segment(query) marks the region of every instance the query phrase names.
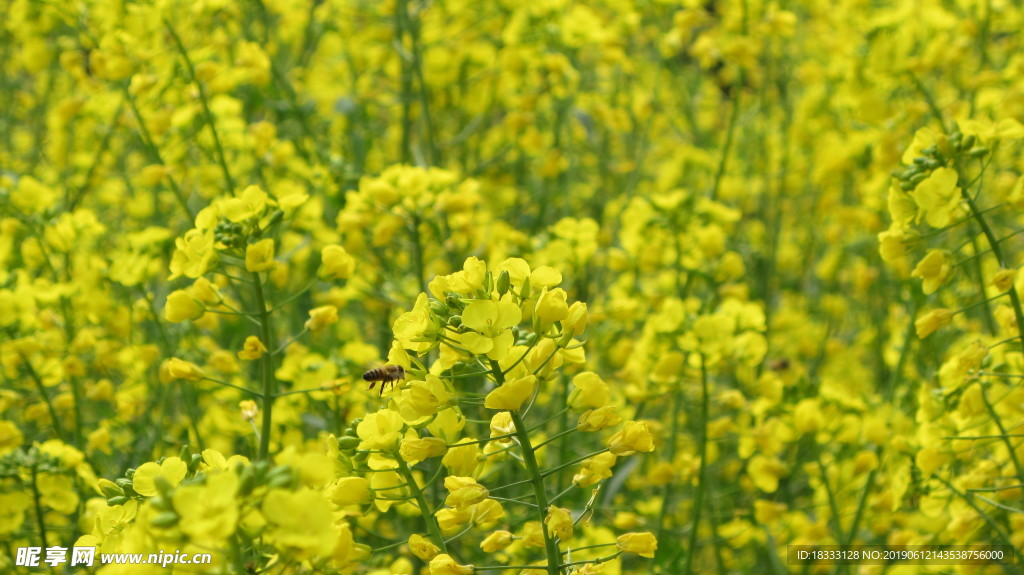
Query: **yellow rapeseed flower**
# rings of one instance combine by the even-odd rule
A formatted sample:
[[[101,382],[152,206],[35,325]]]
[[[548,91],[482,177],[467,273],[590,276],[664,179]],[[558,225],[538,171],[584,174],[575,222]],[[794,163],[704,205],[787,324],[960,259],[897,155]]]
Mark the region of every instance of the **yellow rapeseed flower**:
[[[248,272],[258,272],[270,270],[275,267],[274,256],[274,240],[268,238],[247,246],[245,254],[245,266]]]

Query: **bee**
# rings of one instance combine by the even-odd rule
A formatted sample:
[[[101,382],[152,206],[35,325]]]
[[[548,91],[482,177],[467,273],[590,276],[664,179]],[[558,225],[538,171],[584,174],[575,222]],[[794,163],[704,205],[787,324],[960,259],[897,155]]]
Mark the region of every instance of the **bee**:
[[[394,382],[400,379],[405,379],[405,369],[401,366],[387,365],[380,368],[372,369],[364,373],[362,377],[365,381],[370,382],[369,389],[372,390],[378,382],[382,383],[378,393],[382,396],[384,388],[388,384],[394,386]]]
[[[790,360],[787,358],[783,358],[779,359],[775,359],[769,363],[769,370],[776,372],[780,372],[788,370],[790,367]]]

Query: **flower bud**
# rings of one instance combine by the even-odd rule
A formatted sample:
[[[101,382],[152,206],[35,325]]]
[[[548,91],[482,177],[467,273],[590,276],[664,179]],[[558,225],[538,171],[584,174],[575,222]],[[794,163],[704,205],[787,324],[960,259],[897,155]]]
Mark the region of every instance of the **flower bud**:
[[[177,323],[189,320],[194,320],[203,316],[205,312],[205,307],[197,300],[191,296],[184,290],[176,290],[169,294],[165,305],[164,314],[166,320],[173,323]]]
[[[513,534],[506,530],[500,530],[491,533],[480,545],[480,548],[486,553],[494,553],[502,550],[509,546],[513,541]]]
[[[304,323],[305,328],[312,332],[316,332],[337,322],[338,320],[337,308],[333,304],[312,309],[309,313],[309,319]]]
[[[1013,285],[1015,273],[1013,270],[1001,269],[995,273],[989,282],[989,285],[991,285],[1001,292],[1007,292]]]
[[[568,309],[567,317],[563,325],[564,330],[574,336],[579,335],[585,330],[588,320],[588,311],[587,304],[580,302],[574,302]]]
[[[435,557],[440,553],[440,549],[429,540],[421,535],[417,534],[412,534],[408,541],[410,550],[414,555],[423,561],[429,561]]]
[[[653,438],[645,422],[629,421],[624,425],[623,429],[609,438],[607,444],[610,452],[619,456],[626,456],[639,452],[646,453],[654,451],[654,447]]]
[[[523,282],[519,295],[522,300],[526,300],[530,298],[531,292],[531,287],[530,278],[526,277]]]
[[[440,317],[447,317],[450,312],[449,308],[444,302],[437,300],[431,300],[429,303],[429,307],[433,315]]]
[[[616,544],[620,551],[627,553],[635,553],[643,557],[654,558],[654,553],[657,549],[657,542],[656,537],[651,533],[645,532],[643,533],[630,533],[622,535],[617,539]]]
[[[448,307],[454,309],[460,310],[465,307],[464,303],[458,295],[453,293],[449,293],[446,297],[445,301]]]
[[[204,277],[198,277],[186,291],[193,298],[207,306],[216,306],[222,303],[223,299],[217,286]]]
[[[171,358],[167,365],[167,371],[171,378],[178,379],[182,379],[192,381],[199,381],[205,378],[205,373],[200,367],[193,363],[176,358]]]
[[[98,486],[102,495],[108,498],[123,496],[125,492],[116,484],[106,479],[98,479]]]
[[[487,271],[484,277],[483,285],[482,289],[484,295],[488,296],[491,294],[494,288],[494,279],[492,271]]]
[[[285,214],[282,210],[278,209],[271,213],[270,217],[265,227],[269,228],[279,223],[283,220]]]
[[[352,505],[360,505],[368,503],[372,500],[374,496],[368,481],[364,478],[356,476],[340,478],[331,495],[331,501],[342,507]]]
[[[318,277],[325,280],[332,279],[343,279],[348,277],[353,273],[355,266],[355,260],[342,246],[334,245],[330,245],[323,248],[321,252],[321,266],[318,272]]]
[[[473,567],[457,564],[451,556],[447,554],[440,554],[433,558],[429,564],[429,573],[439,575],[473,575],[474,571]]]
[[[946,326],[951,323],[954,312],[947,309],[940,308],[930,311],[915,322],[916,333],[918,337],[922,339],[941,328]]]
[[[555,322],[560,321],[566,318],[568,314],[567,293],[561,288],[556,288],[552,290],[545,289],[541,294],[537,302],[534,312],[535,318],[539,320],[540,326],[539,333],[545,333],[550,326]]]
[[[505,295],[509,291],[511,283],[510,275],[507,270],[503,270],[499,276],[496,285],[497,290],[500,297]]]
[[[339,450],[346,452],[355,450],[357,448],[361,441],[358,437],[347,436],[343,436],[338,439]]]
[[[178,523],[179,519],[178,515],[172,511],[166,511],[158,514],[150,520],[150,524],[155,527],[162,528],[169,528]]]

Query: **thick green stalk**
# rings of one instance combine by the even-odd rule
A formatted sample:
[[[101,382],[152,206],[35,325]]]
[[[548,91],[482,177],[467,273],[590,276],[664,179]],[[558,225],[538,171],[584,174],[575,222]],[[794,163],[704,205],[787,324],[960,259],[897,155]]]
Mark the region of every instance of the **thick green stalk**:
[[[423,57],[419,31],[420,25],[418,19],[414,20],[409,13],[407,2],[401,1],[400,5],[408,25],[408,31],[411,43],[411,67],[418,84],[418,97],[424,124],[424,138],[427,157],[425,162],[429,165],[437,165],[441,163],[438,156],[429,101],[429,95],[422,64]]]
[[[69,374],[68,381],[71,389],[73,401],[73,444],[81,449],[83,435],[82,412],[82,400],[81,385],[77,377]],[[65,348],[65,354],[71,356],[70,348],[75,335],[74,330],[74,322],[67,295],[60,298],[61,310],[64,322]],[[63,281],[70,285],[73,281],[71,270],[72,265],[70,254],[66,252],[64,256]]]
[[[738,118],[740,110],[740,95],[738,92],[733,96],[732,109],[730,115],[725,139],[714,178],[712,188],[709,196],[711,200],[716,200],[719,191],[720,185],[725,173],[729,156],[732,146]]]
[[[395,7],[393,22],[398,51],[400,67],[401,105],[401,142],[400,157],[402,163],[409,163],[412,156],[411,152],[413,83],[413,72],[407,60],[403,44],[403,40],[405,36],[405,21],[404,17],[406,10],[404,2],[400,5]]]
[[[164,20],[164,24],[180,53],[188,70],[191,81],[195,83],[206,121],[210,129],[217,154],[218,163],[221,168],[230,195],[234,196],[236,192],[236,187],[227,165],[225,152],[221,144],[207,96],[202,83],[196,75],[195,70],[184,44],[169,21]]]
[[[412,491],[425,523],[433,541],[444,553],[448,553],[444,538],[436,519],[431,508],[428,504],[424,495],[417,483],[408,464],[399,455],[396,459],[399,469],[407,484]]]
[[[666,523],[671,510],[675,492],[676,482],[674,480],[665,485],[662,495],[662,503],[657,526],[657,540],[662,543],[656,553],[655,560],[656,565],[660,563],[659,555],[666,555],[669,548],[665,544]],[[682,408],[682,392],[678,385],[672,389],[672,404],[670,413],[671,421],[671,429],[668,448],[667,459],[673,466],[678,448],[678,438],[680,434],[680,412]]]
[[[970,210],[972,216],[981,228],[1000,267],[1004,269],[1012,269],[1005,258],[998,239],[966,189],[961,193]],[[1023,353],[1024,351],[1024,338],[1021,333],[1024,328],[1024,311],[1015,285],[1011,282],[1008,293],[1015,316],[1017,331],[1017,339]],[[1018,477],[1024,479],[1024,471],[1013,447],[1009,439],[1004,437],[1011,459],[1014,464]],[[988,401],[983,392],[983,399],[996,425],[1005,436],[1006,430],[994,408]],[[979,283],[984,295],[984,285],[981,281],[979,262]]]
[[[46,406],[52,421],[53,427],[56,434],[61,441],[67,443],[68,439],[65,434],[62,426],[61,421],[40,377],[32,365],[28,357],[23,354],[20,354],[26,368]]]
[[[852,545],[856,538],[857,532],[867,506],[867,500],[873,486],[878,469],[877,467],[870,471],[866,479],[864,487],[858,502],[857,508],[848,532],[843,543],[845,545]]]
[[[261,359],[263,409],[258,460],[266,460],[269,455],[269,446],[272,429],[272,409],[275,398],[276,384],[274,369],[273,354],[268,352],[263,355]],[[258,272],[252,272],[256,303],[260,320],[261,339],[265,347],[269,350],[275,349],[271,336],[269,313],[264,296],[260,278]]]
[[[701,399],[700,412],[701,438],[698,448],[698,454],[700,461],[698,479],[693,505],[694,509],[694,514],[689,541],[689,547],[686,552],[686,560],[683,572],[688,574],[692,572],[692,564],[696,548],[707,481],[707,447],[709,403],[708,388],[708,376],[704,357],[701,353]]]
[[[981,385],[981,396],[987,410],[1000,432],[1000,436],[1004,444],[1008,451],[1010,459],[1014,465],[1018,479],[1024,484],[1024,469],[1017,455],[1015,447],[1006,428],[991,402],[986,395],[985,387]]]
[[[970,497],[970,492],[960,492],[953,484],[937,474],[930,476],[942,483],[954,494],[959,497],[972,508],[988,525],[996,534],[1003,545],[1010,546],[1018,562],[1024,561],[1024,555],[1017,548],[1013,546],[1010,538],[1001,525],[996,521]],[[1016,572],[1013,566],[1005,563],[1000,565],[1007,574]]]
[[[513,422],[527,468],[530,475],[537,505],[538,514],[543,535],[548,559],[547,564],[548,575],[559,575],[561,571],[560,566],[561,561],[557,543],[551,536],[544,521],[549,505],[545,490],[543,478],[524,422],[517,411],[511,412]]]
[[[533,488],[547,556],[547,575],[559,575],[561,571],[561,558],[557,543],[550,535],[545,520],[549,503],[544,484],[544,478],[536,459],[535,450],[530,439],[527,426],[518,411],[510,411],[515,430],[515,434],[519,442],[525,464],[527,468]],[[497,361],[491,360],[491,369],[498,385],[504,384],[504,375],[500,366]]]
[[[815,447],[815,457],[821,476],[821,481],[827,495],[831,516],[830,523],[837,539],[842,538],[842,527],[840,521],[841,516],[834,492],[829,481],[828,470],[821,458],[821,446],[816,444]]]
[[[155,163],[162,165],[166,165],[155,142],[146,125],[138,105],[126,86],[123,90],[125,98],[129,105],[135,117],[139,127],[138,135],[140,139]],[[189,207],[186,197],[181,189],[172,177],[169,174],[165,179],[175,198],[184,211],[189,217],[190,221],[195,219],[197,214]]]
[[[998,239],[979,210],[968,192],[964,190],[962,194],[974,218],[981,228],[1000,267],[1004,269],[1013,269],[1013,266],[1008,266]],[[1024,337],[1020,337],[1020,332],[1024,327],[1024,311],[1022,307],[1020,298],[1015,286],[1011,284],[1008,293],[1015,316],[1018,332],[1018,342],[1021,347],[1021,351],[1024,352]]]
[[[33,494],[34,509],[40,533],[40,539],[42,544],[42,548],[45,549],[49,547],[47,540],[44,519],[44,515],[41,502],[41,495],[38,488],[37,479],[37,471],[39,452],[35,451],[32,455],[31,470],[31,486]]]
[[[994,335],[999,331],[995,321],[988,298],[983,297],[979,304],[983,309],[983,319],[989,332]],[[979,287],[980,292],[984,297],[986,284],[982,267],[982,257],[973,257],[971,260],[973,271]],[[973,229],[969,230],[971,236],[971,244],[975,255],[980,254],[977,237]]]

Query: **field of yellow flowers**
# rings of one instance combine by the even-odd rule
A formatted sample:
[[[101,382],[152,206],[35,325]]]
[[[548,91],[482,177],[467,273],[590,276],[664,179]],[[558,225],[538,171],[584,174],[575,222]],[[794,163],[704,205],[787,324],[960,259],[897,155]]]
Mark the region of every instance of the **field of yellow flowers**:
[[[3,0],[0,48],[0,573],[453,575],[1021,573],[1024,556],[1024,176],[1024,11],[1008,0],[807,0],[498,0]],[[1003,560],[794,561],[794,546],[984,546]]]

